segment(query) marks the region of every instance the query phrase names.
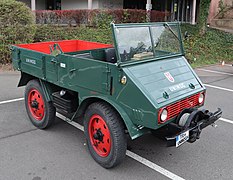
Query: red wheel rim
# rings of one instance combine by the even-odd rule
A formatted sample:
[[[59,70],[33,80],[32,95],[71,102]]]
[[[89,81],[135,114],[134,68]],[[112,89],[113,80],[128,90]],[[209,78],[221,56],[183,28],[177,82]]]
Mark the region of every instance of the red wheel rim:
[[[37,120],[40,121],[43,119],[44,115],[44,102],[43,98],[41,94],[38,90],[34,89],[31,89],[29,93],[28,94],[28,106],[32,116]]]
[[[104,157],[108,156],[110,152],[111,148],[111,137],[110,132],[106,123],[101,116],[100,116],[96,114],[92,116],[89,123],[89,127],[88,130],[91,143],[95,151],[99,156]]]

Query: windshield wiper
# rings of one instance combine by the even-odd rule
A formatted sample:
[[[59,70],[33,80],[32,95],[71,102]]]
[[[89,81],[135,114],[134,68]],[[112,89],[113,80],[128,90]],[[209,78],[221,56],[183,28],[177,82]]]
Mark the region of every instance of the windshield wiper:
[[[164,27],[169,29],[175,37],[179,40],[179,37],[177,35],[172,29],[168,23],[164,23]]]

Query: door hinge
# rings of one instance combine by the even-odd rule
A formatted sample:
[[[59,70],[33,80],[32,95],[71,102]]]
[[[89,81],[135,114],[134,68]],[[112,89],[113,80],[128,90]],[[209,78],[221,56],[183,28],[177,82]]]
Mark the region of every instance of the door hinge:
[[[110,84],[111,78],[110,80],[111,69],[107,66],[109,65],[106,65],[103,72],[104,74],[104,78],[102,78],[106,81],[101,84],[103,85],[105,90],[108,92],[110,92],[111,87],[110,89]]]

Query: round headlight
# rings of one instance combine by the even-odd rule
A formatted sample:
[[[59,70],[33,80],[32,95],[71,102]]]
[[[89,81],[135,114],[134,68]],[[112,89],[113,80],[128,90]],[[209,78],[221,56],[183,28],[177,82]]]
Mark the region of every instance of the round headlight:
[[[202,92],[199,96],[198,101],[199,104],[202,104],[204,101],[204,94]]]
[[[163,123],[167,118],[168,116],[168,112],[167,109],[163,109],[160,115],[160,119]]]

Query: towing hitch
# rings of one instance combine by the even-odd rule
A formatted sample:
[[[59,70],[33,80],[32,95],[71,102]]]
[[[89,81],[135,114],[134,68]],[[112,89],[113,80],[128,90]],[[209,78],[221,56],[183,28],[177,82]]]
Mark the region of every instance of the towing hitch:
[[[169,146],[175,146],[177,147],[187,141],[188,142],[192,143],[196,141],[196,140],[200,138],[200,135],[203,129],[210,125],[215,125],[215,121],[216,121],[220,118],[222,114],[222,111],[219,107],[217,111],[213,113],[208,111],[209,110],[202,109],[204,110],[200,110],[193,108],[191,109],[184,109],[177,118],[177,122],[168,124],[168,128],[170,132],[171,136],[166,137],[168,147]]]

